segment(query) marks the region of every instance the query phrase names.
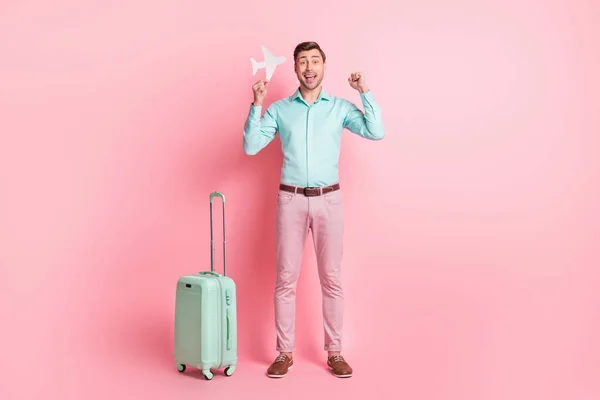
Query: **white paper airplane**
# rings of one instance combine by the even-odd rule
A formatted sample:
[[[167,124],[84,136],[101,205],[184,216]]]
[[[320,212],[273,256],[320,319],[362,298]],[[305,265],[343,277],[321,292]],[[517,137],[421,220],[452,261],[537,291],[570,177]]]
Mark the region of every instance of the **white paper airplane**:
[[[253,75],[255,75],[258,69],[266,68],[266,80],[269,81],[272,77],[277,65],[281,64],[286,61],[286,57],[282,56],[274,56],[264,45],[261,46],[264,58],[263,62],[257,62],[254,58],[250,58],[253,70]]]

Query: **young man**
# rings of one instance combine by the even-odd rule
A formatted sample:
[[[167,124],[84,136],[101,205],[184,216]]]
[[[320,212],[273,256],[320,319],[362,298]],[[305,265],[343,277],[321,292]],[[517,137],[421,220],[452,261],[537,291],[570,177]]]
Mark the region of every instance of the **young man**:
[[[277,202],[276,231],[276,286],[274,296],[275,326],[277,335],[276,350],[280,353],[267,370],[268,377],[284,377],[293,364],[296,286],[302,262],[303,249],[307,235],[311,230],[315,248],[322,294],[322,306],[325,344],[324,349],[328,352],[327,365],[336,377],[351,377],[352,369],[342,356],[343,296],[340,277],[342,256],[343,221],[340,186],[338,182],[338,165],[341,135],[344,128],[367,139],[380,141],[385,135],[380,110],[361,72],[351,73],[348,79],[350,86],[359,92],[365,112],[358,109],[353,103],[327,93],[322,87],[326,66],[326,55],[316,42],[302,42],[294,49],[294,69],[300,85],[294,94],[273,103],[261,117],[262,103],[267,93],[268,82],[260,80],[253,85],[254,101],[250,107],[243,134],[243,147],[246,154],[255,155],[272,141],[279,131],[284,156]]]

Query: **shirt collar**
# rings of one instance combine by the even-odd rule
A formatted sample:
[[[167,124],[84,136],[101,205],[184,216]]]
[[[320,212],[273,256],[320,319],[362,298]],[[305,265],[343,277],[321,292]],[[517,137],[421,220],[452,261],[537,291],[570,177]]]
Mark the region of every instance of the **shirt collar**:
[[[322,86],[321,90],[319,95],[315,102],[316,103],[320,101],[321,100],[330,100],[330,96]],[[301,95],[300,88],[298,88],[291,97],[291,100],[294,101],[298,99],[304,102],[304,101]]]

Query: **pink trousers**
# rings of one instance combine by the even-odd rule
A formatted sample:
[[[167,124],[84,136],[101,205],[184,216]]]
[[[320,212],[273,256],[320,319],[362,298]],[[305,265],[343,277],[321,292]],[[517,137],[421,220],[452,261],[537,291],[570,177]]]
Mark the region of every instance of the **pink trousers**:
[[[276,233],[276,283],[274,296],[275,324],[277,336],[276,350],[280,352],[292,352],[295,348],[296,287],[301,267],[305,241],[310,230],[315,249],[322,294],[322,305],[324,336],[324,350],[329,351],[341,351],[341,344],[343,321],[343,293],[341,285],[341,275],[343,220],[340,189],[323,195],[307,197],[302,194],[279,190],[277,202]]]

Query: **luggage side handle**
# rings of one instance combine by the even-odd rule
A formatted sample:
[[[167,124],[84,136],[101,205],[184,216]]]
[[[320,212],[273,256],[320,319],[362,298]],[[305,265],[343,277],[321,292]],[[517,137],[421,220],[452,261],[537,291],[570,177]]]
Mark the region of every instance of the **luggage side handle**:
[[[215,250],[213,232],[213,202],[216,197],[220,197],[222,201],[223,225],[223,275],[227,277],[226,256],[226,233],[225,210],[225,197],[223,193],[215,191],[210,194],[209,198],[210,202],[210,230],[211,252],[211,272],[215,272],[214,260],[214,256]]]
[[[229,308],[227,308],[226,313],[226,349],[229,350],[231,349],[231,345],[230,328],[230,319]]]

